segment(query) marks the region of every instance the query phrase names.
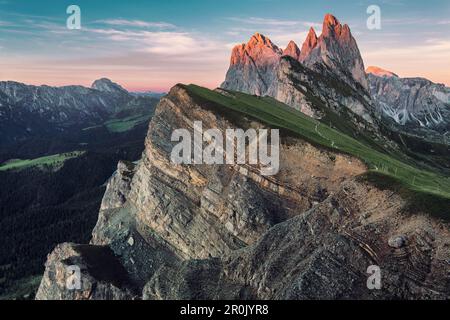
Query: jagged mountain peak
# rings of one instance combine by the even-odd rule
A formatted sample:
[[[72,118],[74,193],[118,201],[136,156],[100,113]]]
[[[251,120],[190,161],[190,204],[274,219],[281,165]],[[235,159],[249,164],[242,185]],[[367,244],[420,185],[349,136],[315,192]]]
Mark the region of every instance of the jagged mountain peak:
[[[328,14],[324,17],[322,33],[322,37],[337,36],[335,37],[341,38],[341,37],[350,39],[351,33],[349,26],[346,24],[342,25],[336,17],[330,14]]]
[[[300,61],[304,61],[306,57],[308,57],[312,50],[316,47],[318,39],[317,35],[313,27],[311,27],[307,36],[302,46],[300,58]]]
[[[398,75],[392,72],[381,68],[376,66],[370,66],[366,69],[366,73],[369,74],[371,74],[380,77],[399,77]]]
[[[279,47],[272,42],[269,37],[266,36],[257,32],[250,39],[247,43],[242,45],[249,54],[250,52],[250,55],[253,50],[264,50],[269,52],[271,51],[277,54],[277,55],[281,55],[282,51]]]
[[[250,39],[248,43],[249,45],[252,44],[259,44],[271,47],[275,46],[271,40],[267,37],[264,35],[257,32],[250,38]]]
[[[301,52],[298,46],[295,42],[291,40],[286,48],[284,49],[283,54],[285,56],[290,56],[295,59],[298,60],[300,60],[300,56]]]
[[[317,64],[323,64],[330,68],[333,72],[337,74],[350,85],[356,89],[355,82],[360,84],[365,90],[369,90],[363,61],[356,41],[352,35],[349,26],[346,24],[342,25],[337,18],[330,14],[326,14],[324,20],[322,33],[319,38],[315,39],[316,35],[311,30],[305,42],[305,50],[302,49],[301,61],[307,66],[313,68]]]
[[[254,63],[258,65],[265,64],[270,64],[279,58],[282,54],[282,50],[277,46],[267,37],[259,33],[255,33],[248,42],[243,44],[237,45],[233,48],[232,53],[230,65]]]
[[[128,91],[118,84],[106,78],[102,78],[93,82],[91,88],[94,89],[105,92],[116,93],[128,93]]]
[[[269,95],[295,106],[309,114],[315,114],[308,109],[303,108],[304,103],[299,99],[293,97],[285,87],[287,80],[293,69],[288,66],[289,62],[285,61],[281,56],[291,56],[302,64],[306,73],[310,70],[316,72],[322,76],[334,78],[341,82],[345,82],[350,88],[366,98],[363,104],[370,100],[368,96],[368,85],[363,61],[358,48],[356,41],[352,36],[348,25],[342,25],[333,15],[326,15],[324,21],[324,32],[318,37],[314,28],[310,28],[308,35],[300,51],[293,40],[283,52],[265,36],[258,33],[254,34],[248,43],[239,45],[233,49],[230,66],[225,80],[220,87],[228,89],[259,95]],[[360,105],[360,100],[351,106],[350,108],[370,122],[371,118],[366,111],[366,107]],[[349,105],[348,101],[344,104]]]
[[[326,14],[324,18],[323,24],[322,35],[327,35],[333,32],[339,34],[341,33],[343,27],[342,25],[336,17],[331,14]]]
[[[324,17],[324,21],[323,22],[324,26],[327,25],[331,26],[335,26],[340,25],[340,23],[338,19],[332,14],[331,13],[327,13]]]

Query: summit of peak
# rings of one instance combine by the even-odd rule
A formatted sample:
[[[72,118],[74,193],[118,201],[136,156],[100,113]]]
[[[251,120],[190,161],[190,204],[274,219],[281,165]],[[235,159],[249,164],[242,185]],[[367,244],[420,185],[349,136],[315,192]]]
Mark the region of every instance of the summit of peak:
[[[333,26],[340,25],[340,23],[338,19],[333,15],[328,13],[328,14],[325,15],[323,23],[324,25]]]
[[[306,40],[310,43],[316,43],[318,38],[315,30],[312,26],[309,30]]]
[[[261,43],[264,44],[271,40],[264,35],[257,32],[256,33],[252,35],[251,39],[248,41],[251,42]]]
[[[278,49],[276,45],[266,36],[257,32],[251,37],[251,38],[247,44],[249,46],[264,46],[276,49]]]
[[[94,89],[105,92],[125,93],[128,91],[123,88],[123,87],[107,78],[102,78],[97,80],[92,84],[91,88]]]
[[[282,50],[276,45],[266,36],[257,32],[250,39],[247,44],[244,45],[245,50],[248,52],[252,52],[257,51],[265,52],[266,55],[271,55],[273,54],[280,55],[282,54]]]
[[[324,18],[322,32],[322,37],[327,37],[332,35],[336,35],[340,36],[344,27],[342,25],[337,18],[330,14],[326,14]],[[347,25],[346,28],[349,32],[349,29]]]
[[[381,68],[376,66],[369,66],[368,68],[367,66],[366,72],[367,74],[371,74],[380,77],[389,77],[387,78],[395,77],[399,77],[398,75],[392,72]]]
[[[249,64],[256,63],[257,65],[266,64],[272,64],[276,62],[282,54],[282,50],[273,43],[269,38],[264,35],[259,33],[255,33],[250,39],[247,43],[243,43],[234,47],[232,51],[231,61],[231,65],[245,64]]]
[[[258,32],[255,32],[252,37],[261,41],[265,41],[266,37],[266,36]]]
[[[308,35],[305,41],[302,46],[300,57],[301,62],[302,61],[308,57],[312,50],[316,47],[318,42],[318,38],[314,28],[312,26],[309,31]]]
[[[299,60],[301,51],[295,42],[291,40],[286,48],[284,49],[283,54],[285,56],[290,56],[295,59],[298,60]]]
[[[310,27],[308,34],[308,38],[310,36],[315,36],[317,39],[317,35],[315,30],[314,27]]]

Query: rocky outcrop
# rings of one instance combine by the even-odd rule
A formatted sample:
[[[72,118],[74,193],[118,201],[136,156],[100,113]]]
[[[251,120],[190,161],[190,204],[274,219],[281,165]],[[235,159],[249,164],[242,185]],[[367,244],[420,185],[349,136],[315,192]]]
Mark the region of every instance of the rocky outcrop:
[[[181,262],[175,269],[165,268],[153,276],[144,289],[144,298],[153,299],[360,299],[448,299],[450,293],[447,258],[449,254],[445,248],[448,244],[448,229],[423,217],[406,218],[399,212],[403,201],[389,192],[383,192],[367,185],[353,181],[344,183],[341,190],[310,210],[270,229],[257,243],[220,259]],[[381,290],[371,290],[367,288],[368,266],[379,266],[381,271]],[[408,241],[400,246],[391,247],[387,237],[400,231],[407,234]]]
[[[391,191],[378,189],[360,177],[367,169],[357,158],[320,148],[299,138],[286,136],[281,141],[280,172],[274,176],[262,176],[257,165],[175,165],[169,160],[172,147],[171,135],[174,129],[185,128],[192,132],[194,121],[202,120],[204,130],[211,128],[265,128],[264,124],[241,115],[237,118],[228,113],[219,112],[218,106],[197,96],[182,85],[177,85],[161,101],[151,122],[142,159],[137,165],[122,163],[109,182],[91,244],[84,246],[69,244],[60,245],[49,255],[44,276],[38,294],[38,299],[115,299],[128,298],[161,299],[337,299],[448,298],[450,294],[449,270],[450,238],[448,226],[430,218],[404,214],[405,201]],[[87,284],[78,293],[66,292],[63,281],[68,263],[80,265]],[[367,286],[367,267],[377,265],[382,269],[382,290],[370,290]],[[400,236],[405,239],[401,246],[392,246],[391,238]],[[106,268],[108,276],[97,275],[100,268]],[[231,97],[234,93],[221,91]]]
[[[117,170],[114,174],[109,182],[104,196],[102,202],[100,210],[104,211],[105,210],[114,209],[122,207],[126,201],[129,192],[131,187],[131,183],[136,165],[130,162],[120,161],[117,166]]]
[[[401,78],[393,72],[372,66],[365,71],[363,61],[355,39],[348,25],[340,23],[334,16],[327,14],[324,19],[321,36],[318,36],[312,27],[300,51],[292,40],[282,54],[266,37],[258,42],[265,48],[263,55],[252,54],[249,62],[234,57],[222,88],[263,96],[271,96],[301,111],[309,116],[314,117],[337,127],[339,123],[345,122],[353,124],[350,130],[354,136],[362,133],[357,129],[362,127],[371,132],[372,140],[385,141],[380,144],[389,144],[381,136],[387,135],[413,153],[418,152],[432,155],[436,148],[428,145],[424,148],[418,147],[417,139],[448,146],[450,137],[450,89],[422,78]],[[233,57],[244,56],[244,46],[234,48]],[[333,123],[328,118],[336,118],[336,114],[341,119]],[[263,67],[259,67],[259,58]],[[399,134],[404,136],[398,139]]]
[[[351,33],[350,29],[347,24],[342,25],[334,16],[327,14],[324,19],[322,33],[318,38],[312,27],[300,51],[295,42],[291,41],[283,53],[266,37],[256,33],[246,45],[239,45],[233,49],[230,67],[225,80],[221,87],[232,90],[261,95],[273,95],[276,89],[276,80],[273,76],[259,77],[255,75],[268,73],[272,75],[272,69],[277,67],[278,63],[282,56],[290,56],[312,70],[322,72],[325,66],[330,72],[336,75],[349,86],[358,91],[368,91],[368,84],[363,61],[356,42]],[[269,64],[270,68],[266,69]]]
[[[368,76],[371,94],[375,102],[376,110],[377,114],[381,117],[395,129],[422,136],[428,140],[433,140],[442,143],[450,144],[450,88],[446,87],[442,84],[436,84],[426,79],[420,78],[403,78],[370,72]]]
[[[133,298],[132,288],[126,271],[108,247],[98,246],[78,245],[67,243],[57,246],[49,256],[46,265],[46,270],[42,281],[36,296],[36,300],[84,300],[89,299],[128,300]],[[79,270],[81,274],[75,274]]]

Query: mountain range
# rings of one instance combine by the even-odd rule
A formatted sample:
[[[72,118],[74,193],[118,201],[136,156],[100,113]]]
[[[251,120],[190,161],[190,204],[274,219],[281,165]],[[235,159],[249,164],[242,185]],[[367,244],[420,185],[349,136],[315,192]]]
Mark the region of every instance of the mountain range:
[[[94,82],[91,87],[75,86],[56,87],[28,85],[11,81],[0,82],[0,219],[2,227],[0,261],[0,298],[57,299],[450,299],[450,293],[450,217],[450,88],[422,78],[402,78],[394,72],[373,66],[366,69],[356,41],[349,27],[330,14],[326,14],[320,35],[312,27],[301,47],[291,40],[284,50],[263,34],[255,33],[248,42],[233,47],[228,73],[219,89],[210,90],[194,85],[177,84],[166,94],[130,92],[105,77]],[[281,129],[280,172],[273,176],[263,176],[260,166],[251,164],[215,165],[176,165],[171,162],[172,131],[182,128],[192,131],[194,122],[202,120],[204,129]],[[382,271],[382,288],[374,291],[367,286],[369,266],[378,266]],[[81,289],[67,289],[68,267],[76,265],[81,269]]]
[[[327,14],[324,19],[320,37],[312,27],[301,48],[292,40],[284,50],[278,47],[267,37],[257,33],[245,44],[238,45],[233,50],[229,69],[221,88],[239,91],[246,93],[273,97],[311,116],[330,122],[326,113],[331,111],[345,117],[351,116],[355,128],[363,123],[367,131],[367,123],[374,127],[376,132],[382,125],[404,134],[418,136],[435,143],[449,145],[449,114],[450,110],[449,95],[450,89],[440,84],[435,84],[428,80],[419,78],[400,78],[395,74],[376,67],[368,68],[367,73],[359,49],[348,25],[342,25],[334,16]]]
[[[448,166],[448,145],[438,134],[447,118],[446,88],[421,79],[403,79],[379,68],[365,69],[359,50],[348,26],[341,24],[333,15],[326,15],[320,37],[312,28],[301,49],[292,41],[284,51],[265,36],[257,33],[245,44],[237,45],[232,51],[230,67],[221,88],[210,90],[194,85],[176,85],[160,101],[150,123],[141,159],[137,162],[121,161],[108,182],[90,244],[61,243],[49,254],[36,299],[396,299],[450,299],[450,227],[450,184]],[[262,175],[258,165],[245,164],[223,165],[198,165],[172,164],[170,155],[174,144],[171,137],[173,131],[182,128],[192,131],[194,121],[203,121],[203,129],[281,129],[280,173],[269,177]],[[66,289],[67,268],[74,265],[81,269],[81,287],[77,290]],[[367,286],[369,266],[381,269],[381,290]]]
[[[61,136],[72,135],[74,131],[80,131],[85,128],[99,125],[117,116],[120,117],[126,113],[145,115],[145,106],[156,103],[157,99],[142,96],[136,97],[108,79],[99,79],[93,83],[91,88],[79,86],[53,87],[45,86],[33,86],[15,82],[0,82],[0,133],[2,137],[0,144],[1,149],[0,162],[13,158],[35,156],[26,153],[26,148],[20,147],[32,139],[51,140],[57,135]],[[38,153],[44,153],[48,147],[45,142]],[[8,151],[25,149],[25,153],[18,152],[15,154]],[[7,149],[9,154],[4,154]]]

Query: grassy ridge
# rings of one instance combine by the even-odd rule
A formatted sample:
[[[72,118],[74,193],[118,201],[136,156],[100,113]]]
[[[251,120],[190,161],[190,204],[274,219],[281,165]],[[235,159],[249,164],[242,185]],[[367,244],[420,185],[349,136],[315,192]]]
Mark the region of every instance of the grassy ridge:
[[[141,124],[150,120],[151,116],[152,115],[135,115],[137,116],[132,116],[122,119],[115,119],[105,122],[105,126],[110,132],[119,133],[125,132],[132,129],[137,126]]]
[[[0,165],[0,171],[13,170],[20,170],[32,167],[37,167],[42,168],[46,166],[52,167],[52,169],[56,169],[62,165],[66,160],[78,157],[83,154],[83,151],[74,151],[72,152],[59,154],[42,157],[34,159],[24,159],[26,160],[18,159],[14,159]]]
[[[95,126],[84,128],[83,131],[91,130],[94,129],[99,128],[104,126],[109,132],[114,133],[122,133],[133,129],[137,126],[144,123],[149,122],[152,116],[152,113],[133,115],[123,118],[114,118],[103,123],[103,124]]]
[[[354,139],[292,108],[271,98],[265,97],[258,97],[237,92],[230,92],[229,96],[194,85],[189,85],[184,87],[193,95],[205,101],[213,102],[216,108],[222,108],[224,112],[229,111],[235,111],[268,124],[272,127],[287,130],[293,134],[297,135],[314,144],[318,144],[336,151],[350,154],[359,158],[365,162],[371,172],[394,179],[410,190],[440,197],[446,199],[450,199],[450,178],[439,173],[428,170],[424,170],[412,164],[395,158],[391,155],[376,150],[370,146]]]

